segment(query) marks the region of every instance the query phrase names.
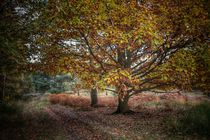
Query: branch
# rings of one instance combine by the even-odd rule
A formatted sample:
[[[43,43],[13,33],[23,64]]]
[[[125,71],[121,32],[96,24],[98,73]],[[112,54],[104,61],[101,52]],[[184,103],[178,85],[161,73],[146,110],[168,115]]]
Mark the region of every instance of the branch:
[[[98,44],[97,40],[94,39],[97,44],[97,45],[99,48],[100,49],[108,55],[111,60],[115,62],[116,66],[117,65],[119,64],[117,60],[114,59],[116,58],[113,58],[111,54],[110,54],[105,50]]]
[[[110,91],[116,93],[117,93],[117,91],[110,89],[106,88],[105,90]]]
[[[93,52],[93,51],[86,36],[81,32],[80,33],[83,38],[84,38],[85,42],[88,47],[88,49],[93,58],[95,59],[97,63],[99,63],[101,67],[104,71],[105,73],[106,71],[106,70],[103,65],[101,61],[99,61],[99,60],[95,55]]]
[[[163,84],[165,83],[157,85],[151,87],[143,88],[144,89],[135,90],[134,93],[133,93],[128,96],[132,96],[140,93],[144,91],[148,91],[154,89],[167,85],[169,84]]]

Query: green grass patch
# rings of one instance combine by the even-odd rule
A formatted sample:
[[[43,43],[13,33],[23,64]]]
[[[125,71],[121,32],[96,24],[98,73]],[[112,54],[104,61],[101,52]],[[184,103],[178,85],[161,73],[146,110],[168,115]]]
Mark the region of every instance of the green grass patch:
[[[167,121],[167,126],[168,124],[170,128],[171,126],[171,131],[175,134],[181,134],[194,135],[199,135],[207,137],[210,137],[210,104],[209,102],[206,102],[193,106],[189,109],[183,112],[183,113],[181,116],[172,118]]]
[[[33,98],[30,100],[24,103],[24,112],[29,112],[33,111],[32,112],[36,111],[40,111],[44,109],[45,108],[50,104],[48,100],[48,96],[44,95],[44,96],[37,98]]]
[[[161,102],[146,102],[142,105],[146,107],[157,107],[155,108],[162,107],[163,106]]]

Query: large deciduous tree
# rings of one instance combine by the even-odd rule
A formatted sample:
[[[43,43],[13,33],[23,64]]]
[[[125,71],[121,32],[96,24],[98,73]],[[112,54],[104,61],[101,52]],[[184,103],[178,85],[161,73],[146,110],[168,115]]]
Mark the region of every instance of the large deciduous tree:
[[[144,91],[171,85],[160,81],[161,75],[154,73],[160,65],[166,62],[172,54],[183,48],[192,47],[201,43],[205,43],[206,33],[208,21],[207,13],[204,9],[202,0],[195,1],[189,0],[145,0],[141,1],[127,0],[98,0],[100,1],[92,0],[77,1],[75,0],[54,0],[48,2],[47,18],[50,22],[43,34],[39,39],[43,47],[50,49],[55,46],[61,50],[63,54],[72,60],[68,67],[77,67],[78,74],[88,73],[89,77],[96,75],[98,81],[94,81],[96,86],[108,85],[116,87],[116,92],[119,98],[117,112],[122,113],[129,111],[128,102],[130,97]],[[58,53],[53,53],[53,55],[58,55]]]

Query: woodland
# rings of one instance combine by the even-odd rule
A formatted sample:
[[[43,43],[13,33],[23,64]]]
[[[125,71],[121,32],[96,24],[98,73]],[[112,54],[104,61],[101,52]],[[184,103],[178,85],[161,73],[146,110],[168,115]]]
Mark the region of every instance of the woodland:
[[[182,140],[210,140],[210,0],[204,0],[26,0],[1,0],[0,5],[0,140],[106,140]]]

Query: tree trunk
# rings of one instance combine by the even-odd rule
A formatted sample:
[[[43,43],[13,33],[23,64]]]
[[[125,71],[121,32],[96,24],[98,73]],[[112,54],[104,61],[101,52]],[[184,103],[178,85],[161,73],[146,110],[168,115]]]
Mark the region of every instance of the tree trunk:
[[[77,91],[77,95],[80,96],[79,88]]]
[[[118,104],[116,112],[113,113],[127,113],[132,111],[129,108],[128,103],[129,97],[127,91],[128,93],[127,89],[122,89],[123,86],[123,82],[118,88],[117,86],[118,100]],[[117,60],[121,65],[121,67],[126,69],[126,68],[130,69],[131,67],[131,51],[128,49],[126,49],[123,51],[119,49],[117,51],[117,56],[118,56]],[[127,85],[125,84],[124,84],[125,87]],[[122,94],[123,96],[119,95]]]
[[[5,93],[6,81],[6,73],[4,73],[3,78],[3,86],[2,95],[2,99],[3,101],[5,97]]]
[[[128,104],[129,97],[127,96],[123,98],[118,97],[118,104],[116,112],[113,112],[119,114],[117,113],[121,114],[119,113],[125,113],[130,112],[130,110]]]
[[[98,102],[97,95],[97,89],[96,88],[92,88],[91,91],[91,105],[92,107],[96,107]]]

